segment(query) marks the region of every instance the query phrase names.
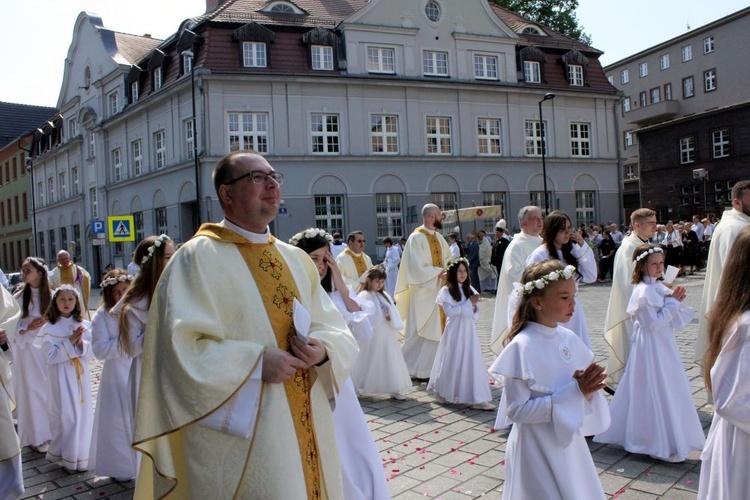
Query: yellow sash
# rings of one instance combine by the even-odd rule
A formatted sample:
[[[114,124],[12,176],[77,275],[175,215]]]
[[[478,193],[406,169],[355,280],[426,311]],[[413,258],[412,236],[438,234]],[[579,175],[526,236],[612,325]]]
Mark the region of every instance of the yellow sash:
[[[355,265],[356,271],[359,278],[367,271],[367,265],[364,258],[363,254],[356,254],[348,248],[344,249],[344,253],[348,254],[352,259]]]
[[[429,245],[432,262],[433,266],[442,268],[444,267],[442,251],[441,247],[437,239],[437,233],[435,232],[431,233],[425,229],[420,227],[415,230],[415,232],[419,232],[425,236]],[[442,307],[439,307],[440,320],[441,324],[441,331],[445,330],[446,319],[445,313]]]
[[[232,243],[236,245],[251,273],[263,299],[264,306],[275,334],[278,347],[288,352],[290,348],[289,336],[296,334],[293,323],[293,299],[300,297],[296,283],[286,263],[274,244],[275,238],[270,236],[268,244],[253,244],[232,231],[216,224],[203,224],[196,234]],[[309,500],[321,498],[321,479],[318,447],[313,426],[310,391],[313,381],[309,370],[297,369],[297,374],[283,382],[298,441]]]

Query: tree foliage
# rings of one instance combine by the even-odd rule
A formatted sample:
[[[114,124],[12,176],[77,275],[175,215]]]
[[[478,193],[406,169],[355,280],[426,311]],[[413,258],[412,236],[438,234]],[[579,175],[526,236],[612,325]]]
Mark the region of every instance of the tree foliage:
[[[588,45],[592,44],[591,36],[585,33],[580,25],[575,12],[578,6],[578,0],[489,0],[494,3],[541,25],[552,29]]]

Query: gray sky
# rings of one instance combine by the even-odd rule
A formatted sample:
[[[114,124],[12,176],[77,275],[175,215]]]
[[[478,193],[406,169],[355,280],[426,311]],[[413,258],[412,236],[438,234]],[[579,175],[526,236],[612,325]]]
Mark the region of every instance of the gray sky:
[[[164,38],[175,32],[184,19],[202,14],[205,10],[205,0],[24,0],[3,2],[4,27],[0,32],[0,65],[6,78],[0,78],[0,101],[50,106],[56,106],[62,79],[64,62],[72,37],[74,22],[80,12],[85,10],[100,15],[106,28],[133,34],[149,33],[156,38]],[[746,1],[737,0],[581,0],[577,15],[586,32],[592,36],[594,47],[605,52],[602,58],[603,65],[610,64],[629,55],[686,32],[688,23],[693,29],[748,6]],[[464,0],[441,0],[455,2]]]

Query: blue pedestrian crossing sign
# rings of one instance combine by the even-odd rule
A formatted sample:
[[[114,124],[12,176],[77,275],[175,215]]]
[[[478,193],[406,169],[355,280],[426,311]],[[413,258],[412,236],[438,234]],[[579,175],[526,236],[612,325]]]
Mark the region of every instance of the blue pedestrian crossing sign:
[[[133,215],[123,215],[121,216],[108,216],[108,222],[107,226],[108,230],[108,240],[111,242],[135,242],[134,219]]]

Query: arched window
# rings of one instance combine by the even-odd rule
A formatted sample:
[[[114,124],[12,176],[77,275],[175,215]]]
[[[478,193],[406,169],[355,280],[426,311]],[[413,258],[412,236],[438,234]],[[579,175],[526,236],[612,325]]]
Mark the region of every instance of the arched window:
[[[267,8],[263,9],[265,12],[285,14],[302,14],[306,13],[294,5],[288,2],[278,1],[280,2],[275,2],[269,5]]]
[[[84,88],[87,89],[90,87],[91,81],[91,71],[89,66],[86,66],[84,73]]]
[[[530,26],[525,26],[521,31],[520,33],[523,34],[538,35],[542,35],[542,33],[537,27],[528,25]]]

